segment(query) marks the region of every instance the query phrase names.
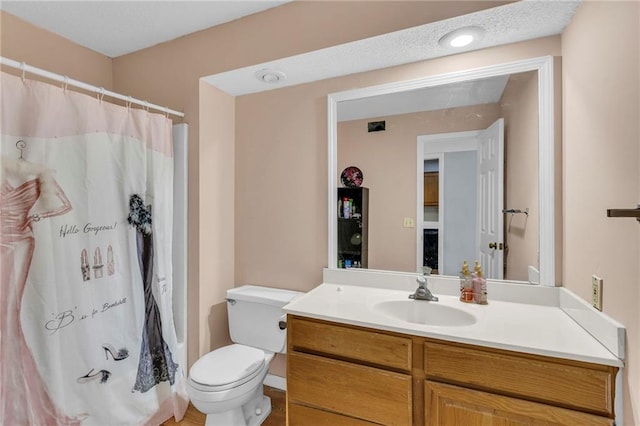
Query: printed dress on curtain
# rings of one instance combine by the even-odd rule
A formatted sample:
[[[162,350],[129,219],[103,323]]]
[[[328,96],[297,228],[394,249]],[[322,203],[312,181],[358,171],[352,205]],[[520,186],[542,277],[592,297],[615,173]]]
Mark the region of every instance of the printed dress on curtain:
[[[63,214],[71,210],[71,204],[49,171],[43,167],[23,160],[11,160],[2,158],[2,180],[0,190],[0,267],[2,280],[0,298],[2,305],[0,325],[0,425],[80,425],[80,420],[64,416],[54,404],[42,379],[22,329],[20,318],[22,300],[34,251],[35,241],[32,230],[33,224],[42,219]]]
[[[154,386],[163,381],[169,381],[173,386],[175,378],[175,372],[178,366],[173,360],[170,350],[162,335],[162,324],[159,310],[152,291],[153,275],[153,257],[154,253],[152,223],[151,206],[145,208],[144,203],[140,196],[133,194],[130,199],[130,211],[127,221],[136,228],[136,239],[139,265],[142,275],[145,305],[145,316],[137,375],[133,391],[146,392]]]

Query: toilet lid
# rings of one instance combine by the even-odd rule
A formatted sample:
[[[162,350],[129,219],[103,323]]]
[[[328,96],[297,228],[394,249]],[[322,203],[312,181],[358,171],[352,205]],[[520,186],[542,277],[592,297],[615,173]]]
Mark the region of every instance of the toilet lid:
[[[262,350],[238,344],[233,344],[210,352],[199,359],[191,368],[190,373],[190,377],[192,381],[205,386],[218,387],[240,382],[244,382],[251,378],[258,372],[265,362],[265,354]]]

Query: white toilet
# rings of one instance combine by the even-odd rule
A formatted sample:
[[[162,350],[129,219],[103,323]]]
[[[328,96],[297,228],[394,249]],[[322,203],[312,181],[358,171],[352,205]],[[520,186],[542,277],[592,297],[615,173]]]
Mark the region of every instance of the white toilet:
[[[201,357],[190,369],[187,388],[192,403],[198,410],[207,415],[205,425],[228,426],[259,426],[271,412],[271,399],[263,394],[263,382],[267,374],[270,362],[276,353],[284,353],[286,348],[286,330],[284,330],[282,307],[303,293],[294,291],[246,285],[227,290],[228,321],[231,339],[234,344],[217,349]]]

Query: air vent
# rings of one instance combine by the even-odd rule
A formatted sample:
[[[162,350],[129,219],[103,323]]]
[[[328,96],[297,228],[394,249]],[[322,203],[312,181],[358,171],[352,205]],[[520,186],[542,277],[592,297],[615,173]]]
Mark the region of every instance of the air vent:
[[[369,122],[368,125],[368,132],[372,132],[385,131],[386,124],[385,121],[377,121],[373,122]]]

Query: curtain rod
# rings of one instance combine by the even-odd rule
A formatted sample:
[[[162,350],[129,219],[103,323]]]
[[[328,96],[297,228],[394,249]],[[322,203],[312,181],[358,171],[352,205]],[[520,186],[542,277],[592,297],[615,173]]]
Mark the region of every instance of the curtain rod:
[[[180,117],[184,117],[184,113],[134,98],[127,96],[99,87],[73,79],[63,75],[58,74],[22,63],[0,56],[0,64],[8,66],[22,71],[24,77],[24,73],[29,73],[44,77],[64,84],[80,88],[97,94],[101,96],[107,96],[124,101],[130,104],[140,105],[146,109],[152,109]]]

